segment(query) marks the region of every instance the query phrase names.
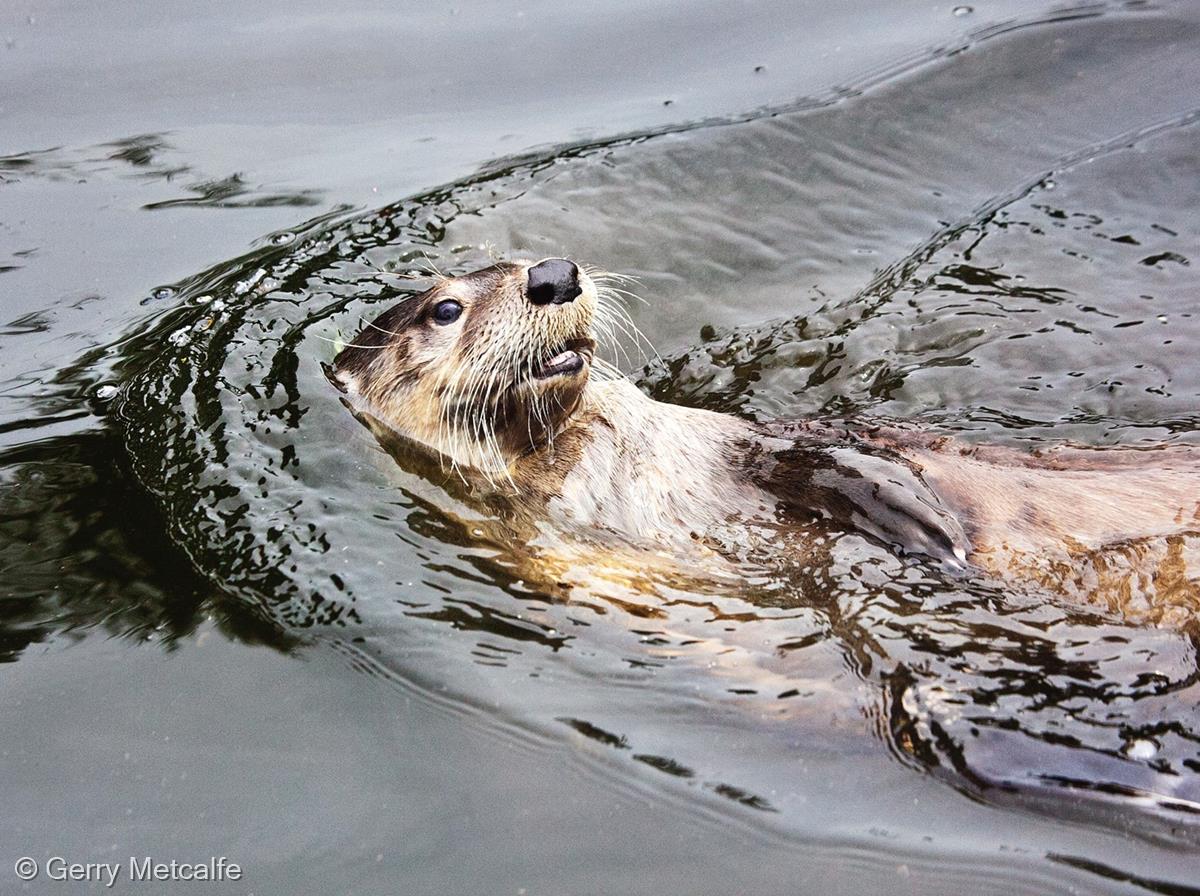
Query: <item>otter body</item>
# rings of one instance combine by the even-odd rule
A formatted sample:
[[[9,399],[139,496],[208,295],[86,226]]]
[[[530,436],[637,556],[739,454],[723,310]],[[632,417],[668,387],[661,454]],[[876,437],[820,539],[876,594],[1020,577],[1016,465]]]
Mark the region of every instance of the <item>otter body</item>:
[[[958,570],[977,569],[1099,599],[1137,619],[1186,621],[1200,612],[1200,457],[1190,449],[1086,451],[1072,449],[1036,456],[1004,449],[968,448],[911,430],[819,424],[759,425],[727,415],[656,402],[595,357],[594,331],[612,330],[616,309],[606,304],[602,275],[594,278],[563,258],[533,264],[502,264],[458,278],[443,278],[431,289],[390,309],[363,330],[334,360],[333,378],[361,410],[454,468],[472,496],[543,532],[549,530],[589,543],[601,532],[630,546],[687,555],[710,547],[714,534],[743,526],[787,538],[794,529],[807,534],[854,531]]]

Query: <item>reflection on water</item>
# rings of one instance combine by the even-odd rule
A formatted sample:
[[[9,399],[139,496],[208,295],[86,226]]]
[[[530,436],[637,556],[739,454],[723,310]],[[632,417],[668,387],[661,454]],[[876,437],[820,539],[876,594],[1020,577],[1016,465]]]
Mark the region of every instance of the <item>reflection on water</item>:
[[[191,166],[179,160],[177,152],[164,134],[144,134],[81,150],[70,151],[58,148],[0,157],[0,184],[14,184],[25,180],[42,179],[54,182],[81,183],[87,178],[105,175],[147,181],[183,181],[194,196],[145,203],[142,207],[147,210],[164,209],[183,206],[242,207],[294,206],[305,207],[319,204],[319,193],[310,189],[288,193],[273,193],[246,182],[240,174],[235,173],[222,178],[208,178],[192,170]]]
[[[375,674],[391,675],[521,726],[588,741],[628,774],[630,762],[683,792],[808,835],[863,828],[865,818],[905,827],[919,810],[875,805],[897,770],[931,772],[974,798],[1106,826],[1131,826],[1149,840],[1194,845],[1200,821],[1200,688],[1195,635],[1129,625],[1115,616],[944,572],[851,535],[830,538],[822,563],[749,537],[731,546],[743,575],[709,583],[650,565],[637,576],[597,578],[584,562],[552,582],[528,577],[523,546],[419,461],[396,463],[343,408],[320,370],[338,342],[387,305],[422,290],[427,263],[460,273],[486,264],[492,254],[566,255],[640,275],[648,306],[629,308],[663,353],[634,374],[653,397],[769,420],[813,413],[908,419],[983,441],[1020,445],[1056,440],[1128,444],[1146,438],[1196,442],[1200,372],[1190,360],[1200,323],[1194,311],[1198,189],[1196,112],[1181,100],[1179,65],[1200,46],[1195,22],[1122,17],[1024,30],[842,104],[500,163],[477,177],[350,220],[317,217],[247,255],[173,285],[153,326],[124,343],[113,417],[131,468],[199,578],[182,573],[183,557],[146,568],[144,546],[127,550],[128,530],[61,532],[85,516],[71,507],[124,501],[124,486],[43,480],[37,462],[80,445],[45,446],[11,466],[2,549],[29,538],[81,559],[69,574],[87,577],[90,563],[117,564],[89,604],[56,605],[54,571],[19,569],[22,581],[40,583],[36,625],[10,605],[4,619],[4,653],[12,657],[44,627],[102,623],[121,633],[189,633],[201,613],[214,613],[238,636],[287,646],[306,637],[332,642]],[[1163,880],[1050,848],[1063,866],[1169,893],[1187,859],[1164,860]],[[89,560],[70,539],[110,546]],[[217,183],[200,192],[216,202],[237,190]]]
[[[7,578],[0,635],[0,663],[15,660],[27,647],[57,632],[79,637],[96,627],[121,637],[160,642],[165,648],[195,633],[202,623],[213,622],[229,636],[248,643],[265,643],[287,652],[296,640],[268,619],[229,599],[196,575],[185,554],[163,536],[159,515],[138,486],[122,474],[120,442],[104,434],[90,434],[76,438],[54,439],[1,454],[0,483],[0,564]]]

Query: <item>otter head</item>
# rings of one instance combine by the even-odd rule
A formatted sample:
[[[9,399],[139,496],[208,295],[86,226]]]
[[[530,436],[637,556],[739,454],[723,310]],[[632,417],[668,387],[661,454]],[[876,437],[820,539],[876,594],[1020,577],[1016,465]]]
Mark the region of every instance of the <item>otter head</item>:
[[[459,463],[490,474],[505,472],[516,458],[550,440],[566,423],[579,403],[596,350],[591,331],[597,304],[597,290],[590,277],[569,260],[554,258],[535,263],[502,263],[461,277],[443,278],[427,292],[399,303],[367,325],[334,360],[334,374],[342,387],[367,402],[372,411],[398,432]]]

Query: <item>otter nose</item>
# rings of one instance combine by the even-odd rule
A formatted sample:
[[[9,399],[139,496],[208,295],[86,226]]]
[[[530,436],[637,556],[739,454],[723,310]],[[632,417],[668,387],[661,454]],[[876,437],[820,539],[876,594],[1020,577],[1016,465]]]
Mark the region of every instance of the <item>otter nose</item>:
[[[545,305],[551,303],[560,305],[574,300],[581,292],[578,282],[579,271],[574,263],[566,259],[551,258],[529,268],[527,275],[526,295],[534,305]]]

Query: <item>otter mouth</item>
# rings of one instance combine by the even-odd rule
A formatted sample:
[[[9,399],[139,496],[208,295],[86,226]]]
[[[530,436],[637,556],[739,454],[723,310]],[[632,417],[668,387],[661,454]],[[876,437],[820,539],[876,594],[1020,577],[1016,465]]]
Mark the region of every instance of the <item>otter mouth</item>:
[[[589,339],[574,339],[559,346],[533,369],[533,379],[544,380],[559,376],[569,376],[579,373],[590,360],[594,351],[594,342]]]

